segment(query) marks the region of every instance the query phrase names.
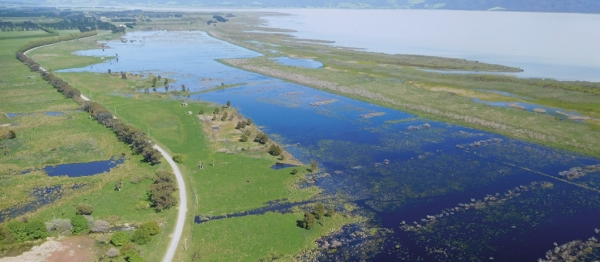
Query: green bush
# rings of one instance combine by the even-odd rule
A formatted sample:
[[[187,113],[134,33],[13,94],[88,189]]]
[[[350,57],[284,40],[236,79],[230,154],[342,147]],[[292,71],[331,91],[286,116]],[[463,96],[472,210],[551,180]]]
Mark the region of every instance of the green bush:
[[[183,161],[183,156],[181,155],[174,155],[172,159],[174,159],[172,160],[178,163],[182,163]]]
[[[143,223],[140,227],[140,229],[146,231],[151,235],[155,235],[159,233],[160,231],[160,227],[157,222],[151,221],[149,222]]]
[[[72,233],[76,235],[84,234],[90,231],[88,223],[88,220],[82,215],[76,215],[71,218],[71,223],[73,227],[72,229]]]
[[[125,232],[115,232],[111,237],[110,242],[115,246],[122,246],[130,242],[131,241],[129,235]]]
[[[25,230],[27,234],[27,238],[28,240],[37,239],[42,239],[47,237],[48,233],[45,224],[41,221],[36,221],[38,220],[34,221],[29,221],[29,222],[25,224]]]
[[[19,242],[27,240],[27,233],[25,229],[25,223],[21,221],[15,220],[8,222],[6,225],[15,241]]]
[[[151,236],[149,232],[140,228],[135,231],[133,236],[132,236],[131,240],[137,244],[142,245],[146,244],[151,241]]]
[[[78,204],[76,208],[76,214],[79,215],[91,215],[93,211],[93,207],[91,205],[85,204]]]

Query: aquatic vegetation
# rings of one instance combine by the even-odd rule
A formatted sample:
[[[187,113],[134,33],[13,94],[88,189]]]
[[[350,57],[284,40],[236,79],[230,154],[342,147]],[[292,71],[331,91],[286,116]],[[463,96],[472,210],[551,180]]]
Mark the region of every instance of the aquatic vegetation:
[[[541,258],[538,259],[538,262],[548,262],[571,261],[577,261],[583,258],[594,251],[594,249],[600,249],[600,244],[597,238],[594,236],[584,241],[580,240],[576,240],[572,241],[559,245],[555,241],[553,249],[547,251],[545,255],[545,259]]]
[[[583,167],[574,167],[568,170],[564,171],[562,171],[558,173],[561,178],[565,177],[569,180],[576,179],[584,176],[590,173],[596,172],[600,171],[600,164],[596,164],[598,165],[590,165]]]
[[[482,140],[476,141],[472,143],[464,144],[457,144],[456,147],[462,149],[468,149],[476,147],[480,147],[492,145],[502,142],[503,140],[499,138],[491,138],[493,139]]]
[[[552,183],[544,181],[539,182],[533,182],[528,185],[522,185],[510,190],[503,194],[498,193],[486,195],[482,200],[476,200],[475,198],[471,198],[471,202],[467,203],[460,203],[455,207],[445,209],[440,213],[433,215],[427,215],[426,218],[422,218],[419,222],[413,221],[413,225],[404,221],[401,222],[400,228],[406,231],[411,231],[428,230],[428,227],[432,226],[440,219],[458,214],[460,212],[465,212],[471,209],[481,210],[493,205],[504,204],[508,200],[520,196],[522,192],[539,189],[548,189],[553,187]]]

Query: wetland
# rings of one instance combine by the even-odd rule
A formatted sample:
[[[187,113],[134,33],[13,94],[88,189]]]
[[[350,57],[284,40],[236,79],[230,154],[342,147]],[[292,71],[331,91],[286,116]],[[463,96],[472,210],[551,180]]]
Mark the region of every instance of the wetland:
[[[404,111],[345,96],[343,92],[328,92],[266,75],[245,71],[219,63],[216,59],[261,59],[261,54],[212,37],[204,32],[135,31],[122,36],[126,41],[103,42],[120,58],[81,68],[68,69],[61,72],[128,72],[143,75],[160,75],[172,79],[170,89],[185,85],[189,91],[184,96],[174,95],[167,99],[184,99],[188,101],[207,101],[218,105],[230,101],[241,115],[252,118],[261,130],[302,163],[318,162],[319,171],[305,182],[317,187],[322,191],[318,198],[335,206],[336,211],[369,217],[367,224],[347,226],[337,234],[340,239],[354,239],[346,241],[322,239],[320,258],[325,260],[364,259],[375,261],[405,260],[412,261],[450,260],[454,261],[495,259],[501,261],[548,259],[547,251],[554,248],[553,243],[569,243],[573,241],[587,241],[599,225],[596,218],[600,216],[600,171],[590,167],[600,164],[598,158],[483,130],[443,121],[430,115]],[[212,223],[245,218],[242,213],[231,217],[215,216],[219,221],[197,224],[192,227],[205,227]],[[586,175],[567,179],[560,171],[589,170]],[[77,55],[108,56],[102,49],[79,51]],[[371,237],[348,237],[362,234],[365,228],[375,228]],[[249,215],[279,210],[275,204],[272,209],[249,211]],[[307,68],[297,71],[324,69]],[[204,218],[212,215],[198,213]],[[283,209],[293,208],[283,204]],[[229,88],[217,88],[223,84]]]

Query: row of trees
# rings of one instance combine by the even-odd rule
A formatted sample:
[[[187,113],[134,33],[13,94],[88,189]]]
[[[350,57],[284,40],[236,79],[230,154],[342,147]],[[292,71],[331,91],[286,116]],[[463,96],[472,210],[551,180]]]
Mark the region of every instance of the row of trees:
[[[146,134],[144,132],[125,123],[122,120],[114,118],[111,112],[101,105],[95,102],[87,101],[83,105],[83,109],[88,112],[101,124],[112,129],[115,133],[120,141],[129,144],[134,152],[143,156],[145,161],[153,165],[160,163],[161,156],[160,152],[153,148],[153,144]]]
[[[116,118],[103,106],[97,103],[88,101],[85,102],[80,98],[81,94],[79,90],[71,86],[65,81],[51,73],[41,68],[39,64],[23,54],[24,51],[41,45],[54,43],[47,41],[32,41],[20,47],[20,51],[16,53],[16,57],[25,64],[33,71],[38,71],[46,81],[54,87],[66,97],[71,98],[82,105],[83,109],[88,112],[100,123],[112,129],[115,133],[120,141],[129,144],[134,152],[143,155],[145,161],[153,165],[159,163],[161,158],[160,152],[153,148],[153,144],[144,132],[131,126]],[[91,34],[85,33],[78,34],[74,39],[80,37],[85,37],[89,35],[95,35],[95,32]],[[70,38],[63,38],[59,37],[51,40],[56,41],[64,41],[72,39]]]
[[[30,49],[41,46],[60,42],[65,41],[66,41],[97,35],[97,31],[91,31],[83,33],[66,35],[50,38],[46,38],[33,41],[30,41],[19,47],[18,52],[22,53]]]

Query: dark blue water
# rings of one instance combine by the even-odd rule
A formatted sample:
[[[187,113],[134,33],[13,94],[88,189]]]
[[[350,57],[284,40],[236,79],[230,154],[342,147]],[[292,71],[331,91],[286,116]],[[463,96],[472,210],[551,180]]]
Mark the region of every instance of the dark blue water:
[[[600,163],[597,159],[521,141],[486,132],[422,118],[403,112],[355,100],[272,78],[228,67],[214,61],[220,58],[254,57],[258,54],[209,37],[202,32],[136,32],[125,37],[140,40],[134,43],[109,42],[111,52],[119,52],[119,62],[113,61],[71,71],[105,72],[109,67],[113,72],[124,71],[158,74],[177,79],[176,85],[184,84],[193,91],[207,90],[220,83],[240,85],[231,88],[194,95],[189,98],[223,104],[228,101],[247,117],[251,117],[268,134],[303,163],[318,162],[320,171],[329,175],[320,176],[316,183],[326,194],[344,202],[354,202],[364,211],[374,215],[372,225],[393,229],[394,233],[386,237],[382,252],[371,259],[379,262],[402,259],[431,261],[440,260],[439,253],[430,253],[432,249],[445,249],[449,261],[480,260],[495,257],[499,261],[528,261],[543,257],[554,241],[568,241],[588,238],[584,231],[598,227],[588,216],[595,217],[600,205],[598,174],[590,174],[584,179],[567,182],[558,180],[558,172],[575,167]],[[479,199],[488,194],[501,193],[520,185],[527,185],[533,181],[548,181],[556,185],[551,189],[525,193],[496,207],[469,212],[450,218],[427,234],[410,234],[399,229],[401,220],[414,221],[475,198]],[[501,142],[458,148],[457,145],[473,144],[498,138]],[[80,52],[91,55],[107,55],[100,50]],[[569,230],[567,225],[577,222],[577,229]],[[529,248],[519,252],[508,252],[523,248],[525,242]],[[334,101],[314,107],[314,102]],[[360,117],[371,113],[380,113],[371,118]],[[402,249],[393,248],[396,243],[401,243]]]
[[[320,62],[316,61],[312,59],[300,58],[278,57],[276,58],[271,58],[271,59],[280,64],[288,66],[294,66],[299,67],[310,68],[315,69],[324,67],[322,66],[324,65]]]
[[[82,177],[95,175],[110,171],[110,169],[115,167],[120,164],[124,163],[125,159],[124,158],[116,159],[113,158],[108,160],[84,163],[67,164],[63,164],[55,166],[48,166],[43,169],[50,176],[63,176],[65,175],[69,177]]]

